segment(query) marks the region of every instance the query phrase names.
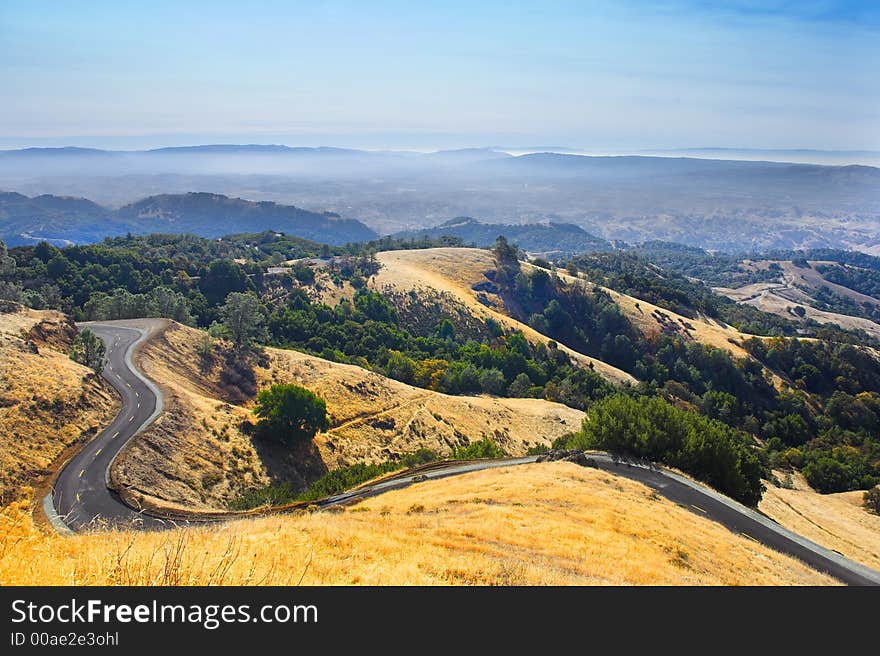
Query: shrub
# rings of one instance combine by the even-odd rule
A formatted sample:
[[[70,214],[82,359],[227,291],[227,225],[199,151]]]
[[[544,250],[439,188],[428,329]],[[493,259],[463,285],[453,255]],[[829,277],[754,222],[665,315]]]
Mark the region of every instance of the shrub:
[[[457,447],[452,450],[452,459],[464,460],[488,458],[498,458],[505,457],[507,454],[491,440],[487,438],[476,442],[473,442],[464,447]]]
[[[326,409],[326,402],[308,389],[293,384],[277,384],[259,392],[253,413],[261,419],[257,425],[258,434],[280,442],[293,443],[312,439],[317,431],[327,429],[329,425]]]
[[[706,482],[718,490],[750,506],[755,506],[760,499],[764,489],[761,480],[763,470],[756,452],[747,445],[745,437],[723,423],[674,406],[660,398],[633,398],[624,394],[617,394],[598,401],[591,406],[583,423],[582,430],[566,442],[568,448],[607,450],[614,454],[625,454],[667,464],[681,469]]]

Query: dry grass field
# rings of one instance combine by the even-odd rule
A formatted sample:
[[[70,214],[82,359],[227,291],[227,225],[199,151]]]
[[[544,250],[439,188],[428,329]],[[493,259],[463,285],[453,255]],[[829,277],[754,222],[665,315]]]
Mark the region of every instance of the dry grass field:
[[[548,463],[488,470],[420,484],[376,497],[341,511],[260,518],[198,528],[151,533],[116,532],[65,537],[36,530],[24,504],[9,507],[0,514],[0,584],[144,585],[325,584],[430,585],[440,584],[519,585],[617,584],[622,585],[834,585],[834,580],[659,497],[641,484],[569,463]]]
[[[0,503],[20,497],[24,487],[32,485],[51,471],[51,466],[71,445],[95,435],[114,416],[118,403],[114,392],[102,379],[69,358],[68,349],[76,333],[75,326],[61,313],[50,311],[37,311],[21,308],[15,312],[0,314],[0,466]]]
[[[769,485],[758,507],[762,512],[784,526],[815,542],[880,571],[880,516],[867,512],[863,506],[863,491],[854,491],[832,494],[820,494],[811,489],[801,474],[795,472],[791,477],[792,485],[790,489]],[[777,478],[784,478],[785,473],[777,472]]]

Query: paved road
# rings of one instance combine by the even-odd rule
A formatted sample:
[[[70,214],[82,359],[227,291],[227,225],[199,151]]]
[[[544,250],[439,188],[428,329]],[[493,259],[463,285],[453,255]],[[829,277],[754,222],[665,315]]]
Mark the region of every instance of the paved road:
[[[127,526],[142,529],[160,529],[181,523],[137,512],[126,505],[115,492],[108,489],[106,479],[108,467],[121,448],[161,412],[162,398],[158,388],[137,371],[131,361],[132,350],[163,324],[157,320],[80,324],[95,332],[107,345],[107,363],[103,375],[122,396],[122,408],[109,427],[74,457],[62,470],[53,489],[52,499],[47,501],[49,515],[53,506],[66,526],[74,530],[102,529],[112,526]],[[796,558],[851,585],[880,585],[880,573],[843,557],[788,530],[762,515],[704,486],[665,470],[649,466],[621,463],[604,454],[590,454],[593,464],[602,469],[645,484],[664,497],[755,541]],[[525,457],[463,462],[435,463],[390,477],[376,483],[317,501],[319,507],[348,504],[429,479],[442,478],[495,467],[534,463],[537,457]],[[214,518],[220,520],[235,518],[231,513]],[[193,521],[206,521],[206,516]]]
[[[141,321],[79,324],[80,328],[88,328],[104,341],[107,348],[106,363],[103,376],[118,392],[122,401],[122,408],[110,425],[71,459],[60,473],[53,486],[51,504],[47,509],[47,515],[54,506],[57,516],[53,522],[57,527],[59,518],[69,528],[75,530],[103,529],[115,526],[133,526],[139,528],[158,528],[168,525],[165,521],[139,513],[127,506],[114,491],[108,489],[106,476],[109,465],[125,443],[150,423],[161,410],[161,394],[155,386],[137,373],[131,362],[132,351],[136,345],[146,339],[162,322],[145,320]]]

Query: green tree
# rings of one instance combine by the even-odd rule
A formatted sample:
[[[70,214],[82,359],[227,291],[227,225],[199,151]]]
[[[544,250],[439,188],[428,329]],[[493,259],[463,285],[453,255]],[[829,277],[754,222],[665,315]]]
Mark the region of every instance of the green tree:
[[[532,383],[529,377],[526,373],[519,373],[508,388],[508,396],[521,398],[531,396],[529,394]]]
[[[260,420],[257,424],[258,434],[282,443],[293,444],[312,439],[317,432],[330,427],[325,401],[306,388],[291,384],[276,384],[259,392],[253,412]]]
[[[104,365],[104,358],[106,350],[103,341],[92,331],[87,328],[81,331],[74,340],[71,349],[70,355],[71,359],[92,369],[97,373],[102,373]]]
[[[231,292],[243,292],[252,289],[252,285],[241,266],[229,259],[218,259],[211,262],[202,273],[199,282],[199,287],[210,305],[216,305],[223,301]]]
[[[806,465],[803,471],[804,476],[812,487],[822,493],[831,493],[845,491],[852,488],[852,477],[846,465],[831,457],[820,457]]]
[[[506,381],[502,372],[495,368],[484,370],[480,377],[480,387],[484,393],[495,395],[500,395],[504,389]]]
[[[0,276],[12,275],[15,273],[16,263],[14,259],[8,256],[8,251],[5,243],[0,239]]]
[[[264,313],[259,300],[256,295],[250,292],[243,293],[233,292],[227,296],[225,304],[220,308],[220,314],[224,331],[236,348],[249,348],[263,333]]]
[[[748,505],[756,506],[763,492],[761,480],[763,471],[754,449],[750,448],[742,435],[723,423],[674,406],[660,398],[634,398],[624,394],[617,394],[598,401],[589,408],[580,432],[574,435],[569,442],[569,448],[600,449],[660,462],[679,468],[705,481],[720,491]]]

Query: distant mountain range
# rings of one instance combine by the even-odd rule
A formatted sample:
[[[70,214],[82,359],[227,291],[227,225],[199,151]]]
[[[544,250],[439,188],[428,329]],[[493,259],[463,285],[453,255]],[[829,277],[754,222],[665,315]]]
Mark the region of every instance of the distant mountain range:
[[[217,194],[197,193],[151,196],[112,211],[86,199],[45,195],[30,198],[20,193],[0,193],[0,238],[10,246],[31,244],[44,239],[57,245],[98,242],[105,237],[125,234],[168,233],[189,233],[205,237],[216,237],[236,233],[272,230],[322,243],[335,244],[370,240],[378,237],[375,232],[359,221],[328,212],[319,213],[270,202],[254,202]]]
[[[0,152],[0,188],[37,198],[43,195],[86,197],[103,206],[119,207],[156,194],[184,194],[193,190],[332,211],[340,216],[355,217],[380,234],[423,229],[455,216],[472,216],[491,224],[573,224],[602,238],[633,243],[658,239],[729,252],[784,248],[856,248],[880,254],[880,168],[862,165],[831,166],[816,164],[743,160],[776,157],[780,159],[818,157],[816,151],[762,151],[701,149],[663,156],[588,156],[555,152],[534,152],[515,156],[498,148],[475,148],[429,153],[256,145],[217,144],[136,151],[111,151],[77,148],[37,148]],[[82,208],[71,212],[39,202],[28,219],[36,218],[38,234],[63,239],[95,239],[93,227],[80,221]],[[89,208],[88,216],[101,216],[110,230],[128,229],[133,220],[123,212]],[[315,219],[316,231],[303,236],[333,242],[350,238],[335,228],[325,233],[323,220]],[[167,210],[153,230],[187,225],[186,216]],[[0,218],[0,232],[26,240],[35,228],[26,221],[10,230]],[[260,209],[233,215],[238,220],[277,219],[279,210]],[[871,152],[827,152],[830,158],[868,157]],[[210,230],[205,214],[186,208],[200,217],[198,230]],[[304,215],[297,220],[305,231],[308,223]],[[133,230],[145,229],[136,221]]]
[[[437,238],[448,235],[461,238],[465,244],[476,244],[479,248],[492,245],[499,235],[503,235],[509,242],[514,243],[527,251],[535,253],[546,253],[569,254],[611,250],[612,246],[607,240],[596,236],[575,225],[566,223],[506,224],[482,223],[470,217],[459,217],[434,227],[416,230],[398,232],[393,237],[418,240],[423,237]]]

